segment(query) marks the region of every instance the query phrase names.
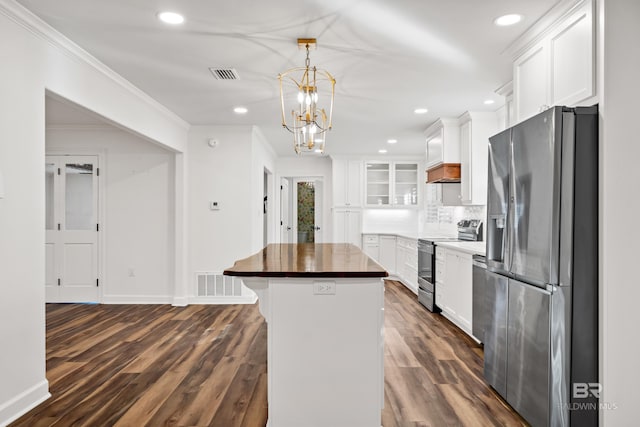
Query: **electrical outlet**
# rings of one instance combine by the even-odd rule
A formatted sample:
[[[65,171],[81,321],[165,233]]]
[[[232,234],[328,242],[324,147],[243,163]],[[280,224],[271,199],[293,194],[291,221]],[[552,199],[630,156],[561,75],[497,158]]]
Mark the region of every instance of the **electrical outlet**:
[[[336,295],[336,286],[335,282],[313,282],[313,289],[314,295]]]
[[[215,201],[211,201],[209,206],[210,208],[210,210],[220,210],[220,206],[219,202]]]

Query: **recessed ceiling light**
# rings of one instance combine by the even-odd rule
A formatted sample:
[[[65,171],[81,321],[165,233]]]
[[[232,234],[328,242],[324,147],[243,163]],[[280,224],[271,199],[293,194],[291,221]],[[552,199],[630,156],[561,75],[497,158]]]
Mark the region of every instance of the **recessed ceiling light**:
[[[389,139],[388,138],[387,143],[392,144],[394,144],[398,142],[397,139]]]
[[[426,108],[416,108],[414,111],[415,114],[424,114],[428,112],[428,109]]]
[[[157,14],[158,19],[165,23],[173,25],[177,25],[183,23],[184,21],[184,17],[180,14],[173,12],[161,12]]]
[[[245,107],[235,107],[233,111],[238,114],[244,114],[248,112],[248,109]]]
[[[488,99],[484,101],[485,106],[486,105],[489,105],[494,104],[495,101],[491,99]]]
[[[377,153],[383,154],[387,153],[387,150],[385,149],[381,149],[377,151],[379,152]]]
[[[498,17],[494,21],[495,25],[500,26],[508,26],[513,25],[521,21],[522,19],[522,15],[516,14],[509,14]]]

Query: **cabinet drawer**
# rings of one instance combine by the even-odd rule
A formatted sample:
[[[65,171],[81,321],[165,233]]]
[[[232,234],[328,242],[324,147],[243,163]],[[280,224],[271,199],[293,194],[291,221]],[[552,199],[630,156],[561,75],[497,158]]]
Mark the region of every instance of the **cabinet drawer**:
[[[443,261],[444,261],[446,252],[447,251],[443,248],[441,248],[436,246],[436,260]]]
[[[379,236],[377,235],[364,235],[363,240],[365,245],[366,244],[376,244],[376,246],[379,242]]]

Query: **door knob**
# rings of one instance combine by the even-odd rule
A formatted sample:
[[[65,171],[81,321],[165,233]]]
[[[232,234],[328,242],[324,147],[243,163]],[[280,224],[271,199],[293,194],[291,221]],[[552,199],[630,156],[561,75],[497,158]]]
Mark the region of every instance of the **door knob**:
[[[316,226],[313,228],[317,231],[320,230],[320,226]]]
[[[290,231],[292,229],[291,226],[287,226],[286,229],[288,231]]]

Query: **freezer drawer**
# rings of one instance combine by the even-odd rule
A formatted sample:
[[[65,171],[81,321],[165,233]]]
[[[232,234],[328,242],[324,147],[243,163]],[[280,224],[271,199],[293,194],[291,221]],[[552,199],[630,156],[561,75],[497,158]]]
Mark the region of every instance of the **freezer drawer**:
[[[507,393],[507,324],[508,302],[508,278],[492,272],[486,271],[485,281],[486,303],[484,338],[484,376],[488,383],[502,396],[506,399]]]
[[[551,294],[543,289],[514,280],[509,278],[508,285],[508,319],[507,340],[508,344],[507,359],[507,394],[506,399],[513,408],[518,412],[533,426],[545,426],[549,424],[550,416],[550,401],[549,397],[550,385],[550,306]]]

